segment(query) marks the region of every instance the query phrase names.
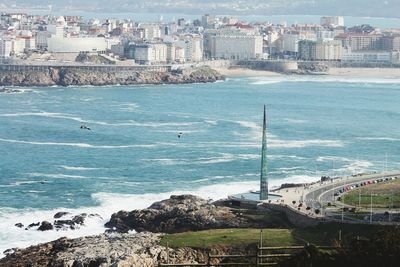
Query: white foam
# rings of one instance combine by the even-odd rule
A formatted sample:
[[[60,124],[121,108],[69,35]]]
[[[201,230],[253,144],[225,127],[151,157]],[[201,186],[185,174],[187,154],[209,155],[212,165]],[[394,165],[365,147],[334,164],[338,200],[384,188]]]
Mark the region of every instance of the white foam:
[[[72,238],[103,233],[105,229],[104,225],[109,219],[112,213],[122,210],[142,209],[147,207],[157,201],[168,198],[171,194],[186,194],[191,193],[207,199],[217,199],[226,197],[229,195],[246,191],[258,189],[258,181],[252,181],[248,182],[243,182],[219,185],[206,186],[192,191],[178,191],[162,193],[129,195],[125,194],[97,193],[91,196],[100,204],[95,207],[84,207],[76,209],[70,209],[60,208],[52,210],[31,210],[29,209],[21,210],[6,208],[0,209],[0,229],[3,229],[0,233],[0,252],[9,248],[18,247],[22,248],[34,244],[51,241],[64,236]],[[87,219],[84,226],[77,230],[55,231],[46,231],[44,232],[38,231],[33,228],[27,231],[14,226],[15,223],[23,223],[25,226],[31,223],[46,220],[50,222],[54,220],[53,215],[60,211],[65,211],[70,212],[74,215],[81,213],[93,213],[101,215],[102,219],[95,217]]]
[[[62,113],[40,112],[23,112],[21,113],[16,113],[0,114],[0,117],[18,117],[31,116],[53,118],[70,120],[75,121],[80,123],[100,125],[109,126],[125,126],[148,127],[166,127],[171,126],[169,127],[182,126],[190,126],[198,124],[201,124],[201,122],[139,122],[134,120],[130,120],[123,122],[116,123],[112,123],[101,121],[83,119],[74,115]]]
[[[273,80],[269,81],[267,80],[263,80],[261,81],[257,81],[250,84],[257,85],[262,85],[273,84],[280,83],[283,81],[271,81]]]
[[[105,169],[103,168],[93,168],[78,166],[69,166],[61,165],[58,167],[65,169],[65,170],[80,171],[87,171],[96,170]]]
[[[268,143],[268,147],[275,148],[294,148],[315,147],[315,146],[322,147],[343,147],[344,145],[343,141],[337,140],[321,140],[317,139],[309,140],[288,140],[270,139]]]
[[[183,159],[165,158],[145,159],[141,161],[154,162],[156,162],[161,165],[182,165],[205,164],[212,164],[225,163],[234,161],[239,160],[248,160],[259,159],[261,155],[255,154],[235,154],[225,153],[221,153],[217,156],[209,157],[203,157],[191,159]]]
[[[391,76],[375,78],[376,77],[358,77],[360,78],[342,76],[326,75],[294,75],[290,76],[286,76],[280,77],[281,76],[271,77],[258,77],[252,78],[250,84],[255,85],[263,85],[275,83],[286,82],[290,83],[309,82],[337,83],[344,83],[367,84],[400,84],[400,79],[397,77],[391,77]]]
[[[26,175],[29,175],[31,177],[39,177],[55,179],[86,179],[90,178],[90,177],[79,175],[58,174],[44,173],[29,173]]]
[[[307,122],[306,120],[297,119],[285,118],[282,120],[284,121],[291,124],[303,124]]]
[[[1,143],[2,142],[14,143],[25,144],[38,145],[57,146],[63,146],[72,147],[87,148],[108,149],[115,149],[136,148],[153,148],[157,145],[144,145],[146,144],[138,145],[95,145],[84,143],[73,143],[53,142],[49,142],[29,141],[17,140],[0,138]]]
[[[121,111],[130,112],[134,112],[138,111],[139,107],[140,106],[136,103],[127,103],[123,104],[120,104],[119,106]]]
[[[377,141],[391,141],[395,142],[400,141],[400,139],[398,138],[382,137],[359,137],[356,139],[360,140]]]

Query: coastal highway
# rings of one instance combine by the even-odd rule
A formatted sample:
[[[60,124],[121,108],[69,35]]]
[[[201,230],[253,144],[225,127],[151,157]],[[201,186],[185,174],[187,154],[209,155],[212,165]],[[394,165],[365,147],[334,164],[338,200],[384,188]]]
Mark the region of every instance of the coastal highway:
[[[388,172],[368,174],[364,174],[360,175],[337,178],[333,180],[324,182],[320,185],[313,186],[305,193],[304,197],[304,201],[308,206],[312,206],[314,208],[319,208],[324,204],[322,203],[334,202],[334,193],[340,189],[346,186],[350,186],[362,182],[366,181],[379,179],[383,178],[400,177],[400,171],[396,171],[392,172]],[[336,202],[335,205],[341,205],[341,203]]]

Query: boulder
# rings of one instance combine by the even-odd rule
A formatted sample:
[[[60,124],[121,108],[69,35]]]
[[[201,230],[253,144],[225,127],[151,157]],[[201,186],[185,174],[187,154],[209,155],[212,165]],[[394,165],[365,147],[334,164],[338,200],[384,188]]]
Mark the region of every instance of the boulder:
[[[53,217],[53,218],[58,219],[66,215],[71,214],[68,212],[57,212]]]
[[[39,227],[38,230],[40,231],[44,231],[53,230],[53,226],[50,222],[46,221],[43,221]]]
[[[25,226],[21,223],[16,223],[15,226],[19,228],[23,228]]]

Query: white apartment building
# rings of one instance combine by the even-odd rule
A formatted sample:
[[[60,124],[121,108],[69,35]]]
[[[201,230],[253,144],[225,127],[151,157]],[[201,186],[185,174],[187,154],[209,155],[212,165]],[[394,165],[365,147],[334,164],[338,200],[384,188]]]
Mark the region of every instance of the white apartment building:
[[[23,38],[16,38],[12,40],[12,52],[15,54],[20,54],[24,53],[24,51],[26,47],[26,40]]]
[[[152,48],[149,44],[145,44],[141,45],[136,45],[135,48],[135,61],[140,64],[149,64],[154,61],[154,58]]]
[[[137,45],[135,48],[135,61],[140,64],[146,64],[163,63],[167,62],[167,60],[168,48],[166,44],[160,43],[158,44],[149,44]]]
[[[236,59],[236,60],[261,58],[263,54],[263,39],[261,35],[253,31],[236,28],[222,28],[210,33],[206,35],[207,40],[205,42],[206,47],[207,45],[207,50],[211,58]]]
[[[154,53],[153,59],[154,57],[154,62],[161,63],[166,63],[167,61],[167,45],[163,43],[159,43],[157,44],[153,44],[151,45],[153,49],[153,55]]]
[[[299,51],[299,47],[298,45],[299,41],[304,40],[316,41],[317,40],[317,36],[315,33],[311,32],[288,32],[290,33],[285,33],[283,36],[283,41],[282,43],[283,47],[283,51],[291,53],[298,53]]]
[[[344,25],[344,17],[340,16],[325,16],[321,18],[321,25],[324,26],[330,26],[339,27],[337,26],[343,27]]]
[[[324,41],[320,42],[316,42],[316,60],[329,60],[327,61],[336,60],[340,60],[342,57],[342,49],[341,42],[335,41]]]
[[[161,26],[158,24],[141,24],[139,25],[140,31],[142,36],[140,37],[146,40],[152,40],[156,38],[161,38],[162,36]]]
[[[54,53],[68,53],[91,52],[101,52],[106,51],[107,47],[106,41],[104,37],[73,37],[67,38],[55,36],[51,36],[51,38],[48,38],[48,51]]]
[[[187,35],[181,39],[184,39],[182,40],[177,42],[178,46],[184,49],[185,57],[185,61],[191,62],[195,62],[200,61],[203,59],[203,40],[202,36],[198,35]]]
[[[12,50],[12,44],[11,40],[1,39],[0,40],[0,58],[6,58],[10,57]]]
[[[368,62],[392,62],[392,52],[388,51],[357,51],[355,52],[350,49],[347,49],[343,48],[342,61],[347,61]]]
[[[168,43],[166,44],[167,48],[167,54],[166,56],[167,62],[175,62],[176,58],[176,46],[172,43]]]
[[[36,47],[39,49],[47,48],[48,44],[47,43],[50,36],[50,34],[46,31],[40,31],[36,32],[35,41],[36,39]]]

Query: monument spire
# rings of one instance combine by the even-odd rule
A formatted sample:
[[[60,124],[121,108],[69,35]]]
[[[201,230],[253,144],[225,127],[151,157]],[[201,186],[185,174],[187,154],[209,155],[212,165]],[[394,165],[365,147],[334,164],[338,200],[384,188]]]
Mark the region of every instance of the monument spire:
[[[267,122],[266,117],[266,107],[264,104],[263,130],[262,137],[262,143],[261,162],[261,166],[260,187],[260,200],[267,200],[268,198],[268,189],[267,168],[267,146],[266,125]]]

